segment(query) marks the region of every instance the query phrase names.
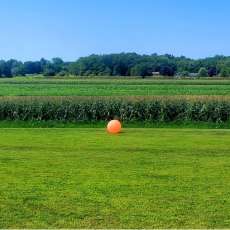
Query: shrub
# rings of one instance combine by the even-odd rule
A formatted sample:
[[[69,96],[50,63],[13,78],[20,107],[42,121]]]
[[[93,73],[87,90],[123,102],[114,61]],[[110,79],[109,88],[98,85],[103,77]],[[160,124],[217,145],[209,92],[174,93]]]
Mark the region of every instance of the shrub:
[[[209,77],[208,72],[206,68],[200,68],[199,72],[198,73],[198,77],[208,77],[208,75]]]
[[[180,72],[176,75],[179,77],[189,77],[190,73],[187,71],[183,71],[181,72]]]
[[[218,71],[216,67],[210,67],[208,70],[208,76],[211,77],[218,75]]]
[[[51,76],[55,76],[55,71],[54,70],[50,68],[46,68],[43,74],[43,75],[48,77]]]
[[[221,77],[229,77],[230,75],[230,70],[227,68],[222,68],[219,75]]]
[[[61,71],[56,75],[62,77],[63,77],[69,74],[68,73],[68,72],[63,70]]]

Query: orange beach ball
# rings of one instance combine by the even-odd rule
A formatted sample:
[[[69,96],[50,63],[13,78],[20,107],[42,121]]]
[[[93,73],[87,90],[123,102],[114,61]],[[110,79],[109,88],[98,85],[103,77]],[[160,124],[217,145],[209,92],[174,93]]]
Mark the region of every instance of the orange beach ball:
[[[107,126],[107,130],[109,133],[116,134],[120,132],[121,130],[121,125],[120,121],[116,120],[111,120],[108,124]]]

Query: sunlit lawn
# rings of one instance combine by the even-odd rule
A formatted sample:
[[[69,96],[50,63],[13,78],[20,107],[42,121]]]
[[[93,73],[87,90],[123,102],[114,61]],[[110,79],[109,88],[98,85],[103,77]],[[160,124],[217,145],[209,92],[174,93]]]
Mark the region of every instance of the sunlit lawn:
[[[230,227],[230,130],[171,129],[125,129],[122,134],[113,136],[107,134],[104,129],[19,129],[1,129],[0,136],[0,228],[121,228],[219,228]]]

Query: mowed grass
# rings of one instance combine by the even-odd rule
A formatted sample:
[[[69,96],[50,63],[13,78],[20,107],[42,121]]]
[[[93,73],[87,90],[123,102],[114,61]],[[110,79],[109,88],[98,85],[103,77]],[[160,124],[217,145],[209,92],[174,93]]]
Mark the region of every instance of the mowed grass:
[[[129,79],[120,77],[120,79],[109,78],[96,79],[92,78],[80,79],[55,79],[33,78],[24,78],[2,79],[0,81],[0,96],[115,96],[113,95],[122,96],[131,95],[136,96],[147,95],[230,95],[230,80],[164,80],[142,79]]]
[[[230,130],[169,129],[124,129],[120,135],[108,135],[102,128],[94,129],[25,129],[1,129],[0,136],[0,228],[230,228]]]

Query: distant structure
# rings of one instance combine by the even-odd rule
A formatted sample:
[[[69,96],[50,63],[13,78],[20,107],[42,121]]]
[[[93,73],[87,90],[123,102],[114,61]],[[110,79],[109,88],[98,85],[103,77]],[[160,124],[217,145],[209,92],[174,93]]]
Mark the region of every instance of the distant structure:
[[[189,77],[198,77],[199,74],[197,73],[189,73]]]
[[[195,78],[199,76],[199,74],[197,73],[190,73],[186,71],[182,72],[180,72],[176,73],[175,77],[178,78],[184,78],[188,77],[191,78]]]
[[[152,76],[160,76],[160,72],[152,72]]]

